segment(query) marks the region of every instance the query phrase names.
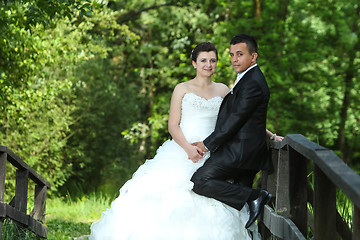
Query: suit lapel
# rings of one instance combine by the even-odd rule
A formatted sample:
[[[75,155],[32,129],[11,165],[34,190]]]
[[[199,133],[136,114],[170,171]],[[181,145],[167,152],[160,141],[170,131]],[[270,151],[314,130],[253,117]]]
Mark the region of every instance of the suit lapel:
[[[251,69],[247,72],[245,74],[241,79],[236,85],[233,89],[233,91],[228,93],[224,98],[220,107],[219,113],[223,107],[226,103],[229,97],[231,97],[232,94],[233,96],[235,92],[239,91],[239,90],[243,84],[245,84],[249,79],[249,73],[252,71],[254,71],[260,67],[256,66],[255,67]]]
[[[236,85],[233,90],[233,92],[235,92],[239,90],[243,84],[247,84],[245,83],[249,80],[249,76],[252,71],[255,71],[260,68],[257,66],[254,67],[247,72],[245,74]]]

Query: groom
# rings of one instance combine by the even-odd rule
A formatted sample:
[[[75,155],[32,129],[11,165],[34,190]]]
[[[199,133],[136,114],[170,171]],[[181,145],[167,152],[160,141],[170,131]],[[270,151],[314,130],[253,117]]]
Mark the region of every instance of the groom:
[[[230,41],[230,53],[232,66],[237,74],[237,78],[234,86],[225,97],[220,108],[215,129],[212,134],[202,142],[194,143],[205,152],[210,150],[211,156],[194,174],[191,180],[194,184],[193,191],[198,194],[216,199],[239,210],[243,208],[244,204],[248,203],[250,211],[250,217],[245,227],[249,228],[254,221],[258,218],[265,204],[269,202],[271,194],[264,190],[258,190],[252,189],[252,184],[255,176],[259,170],[266,170],[271,167],[266,142],[266,124],[267,108],[270,95],[267,83],[263,74],[257,64],[257,43],[253,37],[245,34],[238,34]],[[234,179],[235,183],[230,183],[228,179]]]

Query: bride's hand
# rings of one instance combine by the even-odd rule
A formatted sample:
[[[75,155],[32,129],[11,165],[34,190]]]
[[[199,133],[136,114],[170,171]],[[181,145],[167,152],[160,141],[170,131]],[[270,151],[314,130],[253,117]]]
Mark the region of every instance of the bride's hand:
[[[284,138],[285,137],[279,136],[278,135],[274,137],[274,141],[282,141]]]
[[[188,159],[189,159],[193,162],[195,163],[199,161],[203,156],[204,153],[203,152],[200,148],[196,146],[190,145],[188,149],[186,149],[186,151],[188,155]]]
[[[200,142],[195,142],[191,144],[191,145],[199,147],[201,151],[205,153],[206,152],[209,150],[206,150],[204,143],[202,141]]]

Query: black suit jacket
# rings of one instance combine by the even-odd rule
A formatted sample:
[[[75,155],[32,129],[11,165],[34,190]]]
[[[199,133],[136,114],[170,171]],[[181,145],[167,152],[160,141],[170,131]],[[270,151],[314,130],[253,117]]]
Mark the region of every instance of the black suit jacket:
[[[263,74],[257,65],[247,72],[235,86],[232,93],[228,93],[221,104],[214,132],[205,139],[204,143],[211,153],[211,160],[228,167],[241,169],[262,170],[269,169],[271,165],[269,161],[266,139],[266,126],[267,108],[270,96],[269,88]]]

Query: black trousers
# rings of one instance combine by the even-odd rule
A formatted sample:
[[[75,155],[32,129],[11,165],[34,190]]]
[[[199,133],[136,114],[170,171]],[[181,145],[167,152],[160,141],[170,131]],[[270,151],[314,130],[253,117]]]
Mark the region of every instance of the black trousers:
[[[204,165],[197,170],[190,180],[194,183],[193,190],[197,194],[216,199],[236,209],[241,210],[253,191],[252,184],[255,176],[258,170],[247,170],[234,168],[223,166],[220,164],[212,162],[210,157],[204,164]]]

